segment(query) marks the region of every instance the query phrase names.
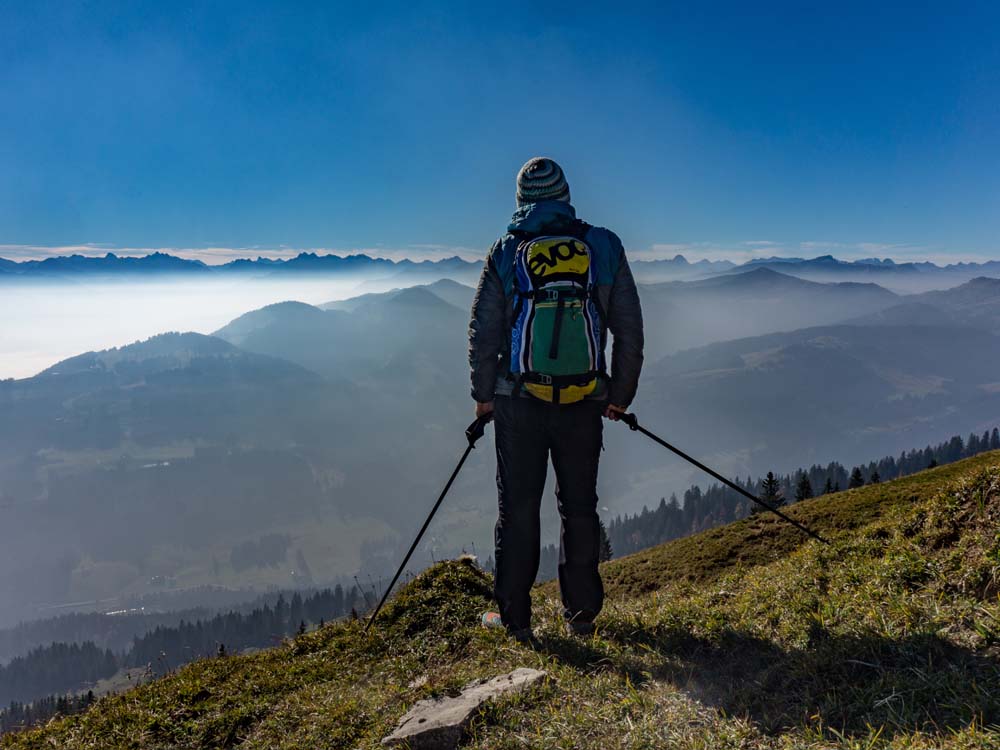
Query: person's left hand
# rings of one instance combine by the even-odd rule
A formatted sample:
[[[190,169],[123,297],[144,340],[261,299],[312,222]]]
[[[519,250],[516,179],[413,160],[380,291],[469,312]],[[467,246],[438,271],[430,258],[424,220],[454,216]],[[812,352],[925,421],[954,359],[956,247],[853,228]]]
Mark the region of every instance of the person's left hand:
[[[618,421],[621,415],[627,413],[627,407],[622,407],[614,404],[608,403],[605,409],[604,414],[605,417],[613,421]]]

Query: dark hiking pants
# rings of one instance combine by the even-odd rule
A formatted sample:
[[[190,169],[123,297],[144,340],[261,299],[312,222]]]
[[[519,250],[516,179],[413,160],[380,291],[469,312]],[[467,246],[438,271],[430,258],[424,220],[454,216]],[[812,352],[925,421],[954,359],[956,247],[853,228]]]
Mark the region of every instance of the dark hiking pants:
[[[495,596],[503,623],[510,631],[530,627],[531,610],[530,591],[537,574],[540,552],[540,507],[550,454],[555,471],[557,505],[561,520],[558,574],[565,618],[587,623],[601,611],[604,593],[598,567],[600,537],[596,488],[599,456],[602,444],[602,402],[585,400],[574,404],[557,406],[532,398],[498,396],[495,400],[495,426],[499,515],[495,530]]]

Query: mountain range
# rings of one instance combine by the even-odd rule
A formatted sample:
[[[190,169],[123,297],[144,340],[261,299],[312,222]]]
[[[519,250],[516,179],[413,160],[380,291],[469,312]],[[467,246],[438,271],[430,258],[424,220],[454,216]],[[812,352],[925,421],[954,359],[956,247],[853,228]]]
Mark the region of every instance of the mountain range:
[[[167,276],[178,274],[191,278],[216,278],[230,275],[264,279],[303,275],[356,279],[369,286],[360,291],[385,291],[394,284],[398,286],[433,282],[443,277],[474,284],[482,263],[456,257],[420,261],[377,258],[364,254],[343,255],[303,252],[289,259],[238,259],[216,266],[159,252],[140,257],[120,256],[110,252],[99,257],[75,255],[17,262],[0,258],[0,282],[10,283],[33,280],[51,281],[94,278],[104,279]],[[916,293],[959,284],[979,276],[1000,276],[1000,261],[939,265],[929,262],[896,262],[889,258],[845,261],[828,254],[814,258],[782,257],[758,258],[739,264],[724,260],[691,262],[679,254],[669,259],[644,260],[641,252],[631,253],[634,273],[639,280],[649,283],[676,280],[689,280],[764,268],[818,282],[874,282],[898,292]]]
[[[941,266],[931,262],[896,262],[889,258],[882,259],[872,258],[853,261],[840,260],[829,254],[809,259],[775,257],[751,260],[736,269],[730,269],[727,273],[755,267],[767,268],[810,280],[822,282],[848,281],[863,282],[874,282],[896,291],[908,293],[917,293],[956,285],[981,276],[1000,276],[1000,261],[992,260],[980,263],[969,263],[963,262]]]
[[[875,313],[898,303],[901,297],[875,284],[850,282],[819,283],[777,272],[766,267],[756,267],[741,273],[726,274],[688,282],[665,282],[641,286],[640,291],[648,341],[654,354],[664,354],[723,340],[843,321],[848,310],[857,315]]]
[[[0,381],[0,611],[16,617],[52,612],[53,605],[204,585],[295,586],[299,553],[319,580],[366,567],[413,532],[452,467],[471,413],[465,347],[472,287],[446,279],[316,306],[290,301],[249,311],[208,336],[181,332],[70,358],[28,379]],[[872,283],[818,283],[761,267],[696,281],[641,285],[647,332],[647,364],[634,410],[646,426],[728,474],[758,474],[834,459],[851,463],[1000,422],[1000,281],[982,277],[943,291],[901,296]],[[632,512],[703,478],[628,431],[608,423],[600,484],[601,505],[613,512]],[[489,543],[496,502],[489,437],[471,457],[428,536],[423,556]],[[268,534],[287,539],[287,561],[239,572],[229,563],[233,550]],[[546,502],[546,538],[556,533],[551,504]]]
[[[49,257],[44,259],[16,262],[0,258],[0,278],[6,281],[38,279],[56,280],[77,277],[150,277],[179,274],[206,278],[227,275],[263,277],[279,277],[286,274],[334,275],[343,277],[372,279],[382,277],[430,275],[435,280],[452,274],[465,275],[478,272],[481,263],[464,260],[456,256],[437,260],[416,261],[404,259],[398,261],[361,254],[344,255],[303,252],[289,259],[275,259],[260,257],[256,259],[239,259],[217,265],[209,265],[200,261],[157,252],[143,256],[119,256],[111,252],[99,257],[78,255]]]

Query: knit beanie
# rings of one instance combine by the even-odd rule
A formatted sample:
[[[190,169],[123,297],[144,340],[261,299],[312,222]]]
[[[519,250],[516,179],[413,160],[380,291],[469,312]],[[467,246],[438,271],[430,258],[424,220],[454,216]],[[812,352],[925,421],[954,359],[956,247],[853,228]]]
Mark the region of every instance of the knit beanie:
[[[570,193],[568,184],[561,168],[555,161],[544,157],[535,157],[526,162],[517,175],[517,186],[516,195],[517,205],[521,206],[546,200],[570,201]]]

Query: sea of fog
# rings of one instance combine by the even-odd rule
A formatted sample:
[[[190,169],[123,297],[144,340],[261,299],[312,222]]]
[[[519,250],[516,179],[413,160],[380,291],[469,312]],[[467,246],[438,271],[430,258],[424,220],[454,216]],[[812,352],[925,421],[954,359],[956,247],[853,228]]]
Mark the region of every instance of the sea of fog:
[[[253,280],[181,280],[137,282],[31,284],[22,286],[0,285],[0,379],[29,377],[70,356],[124,345],[168,331],[212,333],[243,313],[277,302],[289,300],[317,304],[355,296],[362,281],[298,280],[265,281]]]

